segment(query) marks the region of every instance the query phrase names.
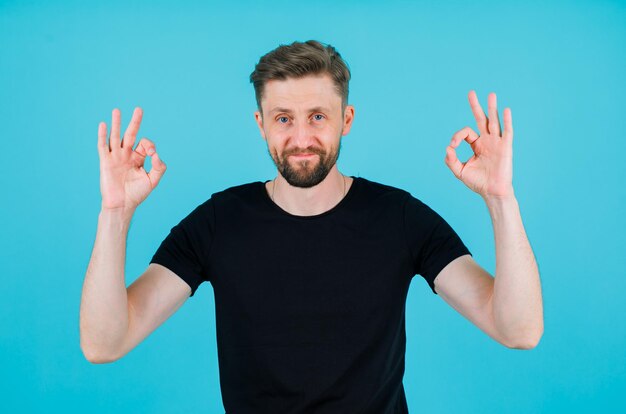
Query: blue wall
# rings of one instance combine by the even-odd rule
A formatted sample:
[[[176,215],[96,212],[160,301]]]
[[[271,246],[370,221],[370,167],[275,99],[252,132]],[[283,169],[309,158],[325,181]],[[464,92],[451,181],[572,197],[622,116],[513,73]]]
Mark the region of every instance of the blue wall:
[[[488,92],[497,92],[500,108],[512,107],[514,124],[514,185],[528,236],[538,260],[544,295],[545,333],[538,347],[526,352],[500,346],[445,303],[417,276],[412,283],[407,303],[407,347],[405,385],[410,412],[447,413],[497,413],[614,412],[626,409],[626,284],[625,187],[626,5],[620,1],[490,2],[303,2],[190,2],[183,6],[159,2],[20,2],[0,1],[0,282],[0,411],[45,412],[136,413],[223,412],[219,386],[212,288],[205,283],[183,307],[126,357],[110,365],[92,365],[84,359],[79,346],[78,316],[82,284],[94,240],[100,203],[97,122],[110,122],[111,110],[119,106],[125,128],[135,105],[145,109],[140,134],[153,140],[169,169],[154,193],[139,208],[131,226],[127,250],[126,283],[136,280],[171,227],[214,192],[239,183],[274,178],[275,170],[254,122],[255,98],[248,78],[260,56],[282,43],[313,38],[335,45],[352,69],[350,101],[357,108],[353,129],[343,142],[339,165],[342,172],[404,188],[434,208],[453,226],[485,269],[495,272],[495,250],[490,218],[484,202],[454,177],[443,162],[451,134],[466,125],[476,127],[465,96],[474,88],[485,108]],[[463,143],[462,158],[468,159],[470,150]]]

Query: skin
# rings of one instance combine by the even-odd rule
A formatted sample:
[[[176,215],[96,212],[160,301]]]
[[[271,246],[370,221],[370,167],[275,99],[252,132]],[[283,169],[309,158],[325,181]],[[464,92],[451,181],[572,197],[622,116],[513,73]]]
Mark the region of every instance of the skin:
[[[354,107],[348,104],[342,114],[342,98],[336,91],[331,77],[326,74],[317,76],[309,76],[297,79],[275,80],[268,81],[265,86],[265,91],[261,104],[262,111],[255,111],[254,116],[262,136],[276,165],[286,160],[293,170],[302,175],[310,174],[321,161],[321,153],[330,154],[337,152],[340,144],[341,137],[349,133],[354,117]],[[295,215],[316,215],[328,210],[339,202],[352,183],[353,179],[342,175],[334,163],[325,179],[313,187],[303,188],[289,184],[278,170],[276,180],[266,184],[267,192],[274,195],[274,202],[284,210]],[[296,154],[311,154],[306,157],[301,157]]]
[[[486,333],[499,342],[509,347],[519,349],[532,349],[538,344],[543,333],[543,304],[538,267],[523,226],[519,206],[514,193],[512,182],[512,151],[513,135],[512,114],[510,108],[505,108],[503,115],[504,128],[500,127],[497,109],[497,98],[495,92],[488,95],[488,116],[483,110],[474,91],[468,93],[469,103],[480,133],[466,126],[454,134],[446,150],[445,162],[454,175],[469,188],[480,195],[486,203],[492,220],[496,250],[496,265],[495,278],[481,267],[468,255],[457,258],[445,267],[435,279],[435,290],[449,304]],[[464,141],[469,144],[473,153],[469,160],[464,163],[457,159],[456,148]]]
[[[120,138],[121,115],[119,110],[113,109],[110,136],[107,144],[107,126],[103,121],[98,128],[98,151],[100,159],[100,183],[102,199],[95,244],[84,281],[80,311],[80,342],[85,358],[94,363],[108,363],[121,358],[133,349],[182,306],[191,293],[190,287],[170,270],[158,264],[150,264],[144,273],[126,289],[124,275],[126,242],[131,220],[136,208],[155,189],[166,170],[166,166],[157,153],[155,143],[143,137],[133,149],[143,114],[141,108],[136,108],[125,134]],[[495,278],[467,255],[455,259],[442,270],[435,280],[435,290],[452,307],[495,340],[509,348],[530,349],[537,345],[543,333],[543,310],[538,268],[524,230],[512,183],[512,117],[510,109],[504,109],[504,128],[500,130],[495,94],[489,94],[488,115],[483,112],[475,93],[470,91],[468,98],[480,132],[465,127],[454,134],[446,150],[445,162],[456,177],[485,201],[492,219],[496,249],[496,265]],[[341,112],[341,98],[336,92],[329,77],[324,75],[267,82],[261,111],[255,112],[255,119],[275,164],[288,163],[294,172],[304,177],[311,173],[325,156],[337,152],[341,138],[349,133],[354,117],[354,107],[350,104]],[[293,215],[316,215],[328,210],[340,201],[353,182],[339,172],[333,156],[329,156],[332,166],[323,181],[309,187],[293,186],[278,172],[276,179],[266,184],[266,189],[280,207]],[[457,159],[456,149],[465,140],[475,154],[464,163]],[[148,172],[143,167],[147,157],[152,157],[152,169]],[[310,153],[305,157],[297,154]]]
[[[102,208],[108,210],[120,209],[132,214],[136,208],[158,184],[166,169],[165,165],[158,155],[155,144],[147,138],[142,138],[133,151],[133,148],[143,115],[142,108],[135,108],[132,118],[123,138],[120,138],[121,114],[119,109],[113,109],[111,135],[108,145],[106,141],[107,133],[106,123],[100,122],[98,130],[98,151],[100,159],[100,179],[102,199]],[[152,157],[153,168],[150,172],[146,172],[143,166],[147,156]]]
[[[141,108],[136,108],[131,121],[123,136],[120,136],[121,114],[118,109],[113,109],[110,136],[107,143],[107,125],[103,122],[99,123],[97,147],[100,160],[100,185],[102,200],[95,242],[83,285],[80,309],[80,345],[86,359],[93,363],[105,363],[114,361],[125,355],[175,312],[190,295],[190,287],[164,266],[152,265],[127,289],[125,283],[125,264],[126,242],[131,220],[136,208],[156,187],[167,168],[157,153],[155,144],[147,138],[142,138],[133,149],[143,114]],[[147,157],[152,157],[152,169],[148,172],[143,168]]]

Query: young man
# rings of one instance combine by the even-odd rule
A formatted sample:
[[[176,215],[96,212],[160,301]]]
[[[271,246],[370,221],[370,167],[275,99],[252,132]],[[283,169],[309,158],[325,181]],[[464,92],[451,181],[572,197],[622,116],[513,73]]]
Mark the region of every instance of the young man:
[[[339,173],[337,166],[341,137],[349,133],[354,117],[354,107],[347,104],[350,71],[334,47],[310,41],[281,46],[262,57],[251,75],[259,108],[254,116],[279,174],[272,180],[242,184],[214,194],[175,226],[159,247],[145,273],[126,289],[124,281],[124,252],[129,223],[136,208],[156,186],[166,169],[151,141],[144,139],[132,150],[143,112],[137,108],[124,137],[120,140],[120,112],[114,109],[109,145],[104,122],[99,127],[102,205],[94,250],[85,279],[80,314],[81,346],[87,359],[93,363],[111,362],[124,356],[170,316],[206,281],[212,284],[215,297],[219,368],[224,407],[228,413],[408,413],[403,386],[405,343],[405,300],[412,277],[420,273],[434,292],[495,340],[510,348],[529,349],[537,345],[543,331],[542,301],[538,270],[523,227],[512,185],[512,120],[510,110],[505,108],[503,132],[499,126],[495,94],[489,95],[487,118],[473,92],[468,95],[480,134],[467,127],[456,133],[447,149],[446,164],[461,181],[484,198],[492,218],[496,243],[496,279],[474,261],[469,251],[448,223],[428,206],[404,190]],[[454,149],[465,139],[476,154],[466,163],[459,162]],[[148,174],[142,167],[146,157],[151,155],[153,168]]]

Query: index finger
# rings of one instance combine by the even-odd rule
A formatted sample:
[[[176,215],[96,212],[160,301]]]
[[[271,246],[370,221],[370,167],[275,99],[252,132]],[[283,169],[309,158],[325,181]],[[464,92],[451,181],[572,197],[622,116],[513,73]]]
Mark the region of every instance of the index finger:
[[[477,123],[477,125],[481,135],[487,134],[487,119],[483,110],[479,102],[475,91],[473,90],[469,92],[468,97],[471,108]]]
[[[122,147],[132,149],[135,142],[136,136],[138,132],[142,118],[143,113],[142,108],[138,107],[134,110],[132,118],[128,127],[125,132],[124,137],[122,143]]]

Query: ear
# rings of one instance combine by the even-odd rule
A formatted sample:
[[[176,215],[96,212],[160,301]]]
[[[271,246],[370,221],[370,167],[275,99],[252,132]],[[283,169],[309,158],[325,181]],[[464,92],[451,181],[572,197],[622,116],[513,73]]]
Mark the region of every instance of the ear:
[[[355,110],[353,105],[347,105],[344,111],[343,131],[342,135],[344,136],[348,134],[351,128],[354,117]]]
[[[266,139],[265,132],[263,126],[263,118],[261,113],[258,110],[254,112],[255,120],[259,128],[260,132],[261,135],[264,140]]]

